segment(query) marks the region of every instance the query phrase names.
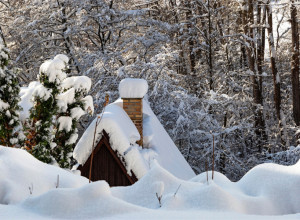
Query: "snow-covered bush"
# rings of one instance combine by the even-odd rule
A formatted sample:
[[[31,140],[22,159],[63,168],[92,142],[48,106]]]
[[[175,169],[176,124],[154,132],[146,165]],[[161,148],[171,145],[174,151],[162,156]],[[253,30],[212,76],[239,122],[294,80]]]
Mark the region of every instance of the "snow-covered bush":
[[[54,141],[56,130],[56,116],[58,113],[59,108],[57,98],[61,91],[62,90],[61,85],[62,81],[67,77],[66,70],[68,59],[65,55],[58,55],[52,60],[45,61],[41,66],[38,76],[38,80],[42,83],[34,89],[33,95],[34,107],[30,111],[29,129],[27,137],[27,147],[31,150],[33,155],[38,159],[44,162],[49,163],[54,162],[54,159],[52,155],[52,151],[57,145]]]
[[[63,93],[59,94],[57,98],[59,107],[58,114],[57,127],[58,129],[55,135],[55,142],[57,145],[53,150],[53,156],[60,167],[69,168],[71,167],[73,158],[72,155],[75,144],[78,138],[78,132],[77,125],[80,118],[84,115],[88,113],[92,114],[94,110],[93,105],[93,100],[91,96],[85,96],[89,91],[91,87],[91,81],[88,77],[84,76],[73,76],[65,79],[62,83]]]
[[[32,150],[32,154],[37,158],[43,162],[57,164],[61,167],[66,168],[70,168],[72,164],[72,154],[74,145],[78,138],[77,123],[82,116],[88,113],[94,113],[93,100],[91,96],[86,96],[91,87],[91,80],[85,76],[79,76],[67,77],[67,69],[68,57],[62,54],[55,56],[53,60],[48,60],[41,65],[38,77],[39,82],[32,92],[33,106],[30,112],[30,118],[28,122],[27,141],[27,149]]]
[[[18,104],[20,98],[18,96],[20,89],[19,85],[19,81],[16,75],[16,71],[8,69],[9,60],[9,56],[8,49],[4,45],[0,37],[0,144],[6,146],[18,146],[23,139],[23,133],[17,131],[20,126],[19,116],[19,112],[20,108]]]
[[[268,154],[266,155],[267,159],[274,163],[285,165],[288,165],[298,163],[296,162],[300,160],[300,145],[296,146],[298,147],[291,146],[288,150],[275,153]]]

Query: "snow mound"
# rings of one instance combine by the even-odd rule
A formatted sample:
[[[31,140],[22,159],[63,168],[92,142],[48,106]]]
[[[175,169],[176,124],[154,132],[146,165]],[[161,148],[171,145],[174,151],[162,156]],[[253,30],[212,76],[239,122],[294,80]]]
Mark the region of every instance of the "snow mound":
[[[120,97],[123,98],[143,98],[146,94],[148,90],[148,84],[146,80],[142,79],[126,78],[121,81],[119,85],[119,89]]]
[[[207,174],[203,173],[189,181],[180,180],[165,170],[157,163],[152,164],[152,168],[143,178],[133,185],[129,187],[120,187],[112,188],[112,195],[117,197],[129,203],[148,208],[155,209],[160,208],[156,193],[161,197],[161,209],[170,211],[183,210],[198,210],[232,212],[245,214],[266,215],[283,215],[300,213],[300,190],[299,186],[300,182],[300,160],[295,166],[282,166],[274,164],[265,164],[256,167],[247,174],[243,179],[236,183],[229,181],[222,173],[214,172],[214,180],[211,180],[211,172],[208,172],[209,179],[207,182]]]
[[[126,213],[135,212],[143,210],[143,208],[132,205],[112,196],[109,186],[105,181],[97,181],[99,182],[92,183],[77,189],[54,189],[38,197],[29,198],[20,205],[23,209],[29,209],[34,212],[52,218],[78,218],[76,219],[100,218],[107,217]]]
[[[253,204],[247,206],[249,212],[254,212],[258,214],[266,214],[279,215],[286,214],[299,213],[300,211],[300,165],[300,160],[294,165],[290,166],[286,166],[275,164],[268,163],[259,165],[250,170],[237,184],[237,185],[248,197],[257,199],[251,201]],[[256,202],[261,202],[261,207],[257,206]],[[264,199],[265,201],[264,205],[262,204]]]
[[[213,172],[203,173],[188,181],[177,178],[165,169],[155,160],[150,165],[150,170],[134,185],[126,187],[111,187],[104,181],[99,181],[89,184],[87,179],[73,174],[65,170],[38,161],[25,151],[18,149],[4,147],[0,146],[0,219],[26,219],[61,218],[78,219],[97,218],[126,219],[130,218],[139,219],[147,217],[151,219],[169,219],[178,218],[182,219],[211,216],[208,219],[230,219],[298,219],[300,211],[300,161],[292,166],[285,166],[273,164],[263,164],[255,167],[251,170],[238,182],[231,182],[222,173],[214,172],[214,181],[211,177]],[[57,174],[60,178],[58,188],[55,187],[57,183]]]
[[[151,169],[134,185],[126,187],[109,187],[105,181],[99,181],[89,184],[83,184],[88,182],[77,176],[66,178],[70,187],[77,182],[78,188],[54,188],[52,178],[53,170],[72,174],[44,163],[43,172],[38,173],[41,169],[40,164],[33,163],[23,164],[27,169],[21,167],[7,166],[3,168],[10,181],[6,183],[4,192],[19,199],[20,203],[14,205],[0,206],[0,214],[6,219],[24,219],[24,214],[29,219],[33,217],[37,219],[49,218],[70,219],[106,218],[115,219],[192,219],[275,219],[300,219],[300,190],[299,186],[300,176],[300,160],[295,166],[282,166],[274,164],[265,164],[257,166],[246,174],[243,179],[235,183],[228,180],[225,176],[218,172],[214,172],[214,180],[211,179],[211,171],[198,175],[188,182],[174,176],[154,161],[151,165]],[[26,195],[27,199],[22,201],[17,196],[21,191],[7,186],[14,185],[19,185],[20,190],[24,184],[21,180],[29,175],[31,178],[38,178],[43,179],[43,185],[52,185],[46,193],[37,196],[33,195]],[[16,162],[22,154],[26,160],[29,155],[14,149],[5,150],[4,156],[11,160],[17,154]],[[0,162],[3,158],[3,151],[0,147]],[[35,170],[34,176],[31,170]],[[161,198],[160,203],[157,197]],[[0,182],[2,187],[4,182]]]
[[[55,188],[57,183],[57,177],[59,174],[59,188],[80,187],[89,181],[86,178],[72,174],[72,173],[54,166],[43,163],[34,158],[34,157],[24,150],[11,148],[0,146],[0,204],[12,204],[20,201],[30,196],[30,191],[32,191],[32,195],[39,195],[46,192],[51,189]]]

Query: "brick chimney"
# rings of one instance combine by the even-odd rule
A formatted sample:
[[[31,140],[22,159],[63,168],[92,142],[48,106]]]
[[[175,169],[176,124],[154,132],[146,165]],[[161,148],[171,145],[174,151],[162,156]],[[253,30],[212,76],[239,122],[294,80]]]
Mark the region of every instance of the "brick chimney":
[[[123,108],[135,125],[140,134],[141,138],[137,143],[138,144],[141,146],[143,146],[143,115],[142,111],[143,107],[142,98],[122,98],[123,100]]]
[[[143,147],[143,98],[147,92],[148,88],[147,80],[139,79],[128,78],[122,80],[119,85],[119,89],[120,97],[122,98],[123,102],[123,108],[135,125],[137,129],[139,132],[141,139],[136,143]]]

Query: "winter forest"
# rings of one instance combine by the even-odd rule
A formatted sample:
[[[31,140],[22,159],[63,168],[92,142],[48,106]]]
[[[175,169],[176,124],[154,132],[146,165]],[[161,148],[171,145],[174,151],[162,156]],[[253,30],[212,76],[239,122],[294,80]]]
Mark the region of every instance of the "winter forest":
[[[189,164],[197,174],[213,167],[233,181],[237,181],[254,166],[266,162],[273,162],[286,165],[291,165],[297,162],[300,157],[300,108],[299,59],[299,2],[295,0],[189,0],[44,0],[0,0],[0,141],[1,145],[25,148],[37,158],[48,163],[55,161],[60,167],[69,168],[75,163],[71,155],[76,142],[93,119],[103,110],[106,93],[112,103],[118,98],[118,85],[122,79],[130,77],[146,79],[149,85],[147,98],[153,110]],[[35,103],[27,120],[19,121],[19,98],[20,87],[29,85],[33,81],[37,81],[35,86],[40,86],[40,90],[34,95]],[[56,61],[63,71],[64,79],[50,80],[51,76],[39,71],[42,64],[49,67]],[[71,101],[66,99],[64,92],[75,85]],[[60,127],[51,125],[51,115],[57,115]],[[49,107],[54,103],[48,97],[57,97],[57,108],[52,111]],[[88,108],[86,104],[91,102],[92,96],[95,109]],[[65,100],[69,106],[59,104],[59,100]],[[53,136],[49,135],[53,129],[57,131]],[[44,110],[45,119],[39,118]],[[77,109],[71,112],[71,107]]]

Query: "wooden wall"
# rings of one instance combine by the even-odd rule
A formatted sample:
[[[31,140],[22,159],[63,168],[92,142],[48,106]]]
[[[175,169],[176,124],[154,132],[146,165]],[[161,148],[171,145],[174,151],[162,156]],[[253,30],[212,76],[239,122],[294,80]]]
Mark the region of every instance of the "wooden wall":
[[[109,139],[107,134],[105,134],[100,141],[94,151],[94,155],[92,167],[91,178],[92,181],[102,180],[106,180],[110,186],[126,186],[131,185],[138,180],[133,176],[129,176],[125,168],[120,159],[117,155],[111,148],[109,144]],[[81,171],[81,175],[89,178],[89,174],[90,162],[91,157],[90,156],[84,165],[79,167]]]

